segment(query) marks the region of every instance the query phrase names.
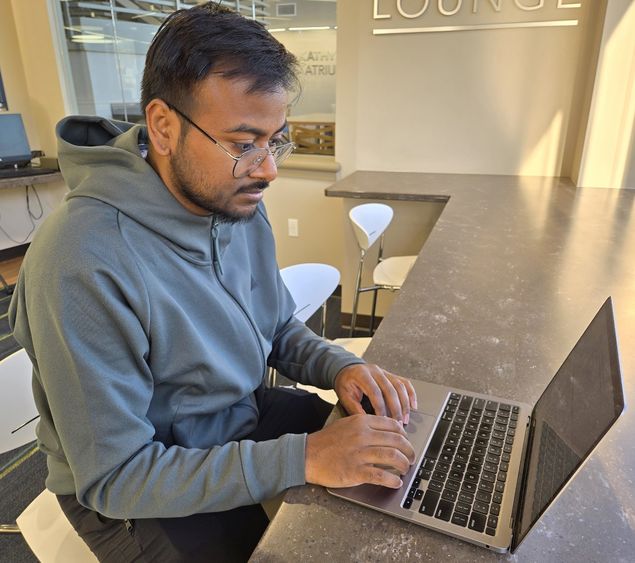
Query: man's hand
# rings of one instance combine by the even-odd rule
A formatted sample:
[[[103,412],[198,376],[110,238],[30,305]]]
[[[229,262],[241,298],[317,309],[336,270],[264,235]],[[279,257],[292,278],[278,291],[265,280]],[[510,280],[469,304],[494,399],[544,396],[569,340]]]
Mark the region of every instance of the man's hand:
[[[406,473],[415,460],[415,453],[402,426],[395,420],[385,417],[363,414],[339,419],[322,430],[308,435],[306,443],[305,470],[307,482],[328,487],[347,487],[368,483],[397,489],[402,486],[402,480],[391,469],[402,475]]]
[[[417,409],[416,393],[411,383],[406,379],[388,372],[373,364],[355,364],[342,369],[336,377],[334,387],[339,400],[349,414],[361,414],[365,412],[361,404],[362,396],[366,395],[370,401],[376,415],[383,416],[389,416],[398,421],[408,425],[410,408]]]

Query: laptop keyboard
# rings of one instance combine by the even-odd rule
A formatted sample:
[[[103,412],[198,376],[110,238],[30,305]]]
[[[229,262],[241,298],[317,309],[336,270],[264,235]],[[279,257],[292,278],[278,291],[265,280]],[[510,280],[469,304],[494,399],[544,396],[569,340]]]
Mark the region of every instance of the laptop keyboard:
[[[496,534],[501,505],[507,479],[507,472],[518,421],[519,407],[455,393],[451,393],[436,429],[403,505],[404,508],[466,528],[492,536]]]

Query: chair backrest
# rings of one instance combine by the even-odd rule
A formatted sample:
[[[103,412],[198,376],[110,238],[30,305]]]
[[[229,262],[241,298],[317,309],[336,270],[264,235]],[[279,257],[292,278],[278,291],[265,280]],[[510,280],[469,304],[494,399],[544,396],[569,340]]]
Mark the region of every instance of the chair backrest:
[[[38,415],[32,392],[32,365],[24,349],[21,349],[0,361],[0,454],[26,444],[36,439],[35,432],[36,421],[31,422],[19,430],[12,432]]]
[[[77,563],[97,563],[97,559],[72,527],[63,512],[54,494],[45,489],[40,495],[33,500],[17,519],[17,523],[24,538],[38,560],[42,563],[58,563],[62,562]]]
[[[357,242],[360,248],[365,251],[369,249],[383,233],[392,221],[393,215],[393,209],[388,205],[380,203],[368,203],[356,206],[350,210],[349,216]]]
[[[287,267],[280,270],[281,276],[296,304],[295,317],[305,323],[323,304],[334,291],[340,281],[340,272],[334,267],[326,264],[316,263],[303,263]]]

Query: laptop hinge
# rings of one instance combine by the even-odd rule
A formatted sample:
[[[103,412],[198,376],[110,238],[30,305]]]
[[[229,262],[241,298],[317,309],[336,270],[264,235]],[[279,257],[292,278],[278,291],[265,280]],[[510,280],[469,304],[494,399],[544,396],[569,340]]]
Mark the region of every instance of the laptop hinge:
[[[512,520],[511,524],[512,530],[512,540],[510,552],[514,552],[519,543],[520,526],[522,518],[521,517],[524,509],[526,493],[526,482],[531,458],[530,454],[533,444],[536,423],[533,410],[528,422],[529,426],[526,446],[524,449],[522,464],[522,470],[519,481],[519,488],[517,494],[517,498],[512,514]]]

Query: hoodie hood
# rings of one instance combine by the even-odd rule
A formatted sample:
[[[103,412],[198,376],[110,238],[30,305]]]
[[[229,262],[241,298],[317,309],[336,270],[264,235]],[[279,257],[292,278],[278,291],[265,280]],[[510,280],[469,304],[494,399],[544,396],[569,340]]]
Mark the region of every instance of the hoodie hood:
[[[114,207],[140,224],[165,238],[176,246],[192,260],[210,262],[211,254],[209,240],[212,216],[202,217],[187,211],[172,195],[160,177],[146,161],[139,145],[148,145],[147,132],[144,126],[92,116],[71,116],[60,121],[57,126],[58,150],[60,169],[70,189],[67,199],[82,197],[94,198]]]

